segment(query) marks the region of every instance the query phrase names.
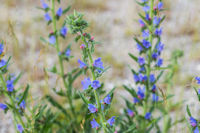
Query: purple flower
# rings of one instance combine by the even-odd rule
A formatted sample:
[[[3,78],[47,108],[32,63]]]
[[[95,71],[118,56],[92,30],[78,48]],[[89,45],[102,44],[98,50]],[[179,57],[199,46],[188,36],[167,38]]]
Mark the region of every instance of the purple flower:
[[[157,102],[159,99],[159,97],[155,94],[153,92],[152,96],[152,100],[153,102]]]
[[[194,131],[194,133],[199,133],[199,130],[197,126]]]
[[[153,24],[157,26],[157,24],[158,26],[161,20],[159,17],[155,16],[153,20]]]
[[[82,49],[86,47],[86,45],[85,44],[81,44],[80,48]]]
[[[198,89],[198,95],[200,95],[200,89]]]
[[[134,96],[133,101],[135,104],[139,102],[139,99],[135,97]]]
[[[49,38],[49,43],[53,45],[54,44],[56,43],[56,37],[53,35],[52,34]]]
[[[51,21],[51,17],[47,12],[44,16],[45,20],[47,21]]]
[[[104,69],[103,64],[103,62],[102,62],[100,57],[96,59],[93,64],[94,67],[99,68],[99,69],[96,71],[101,72],[101,70],[99,70],[100,69]]]
[[[145,67],[141,67],[139,71],[140,72],[145,72]]]
[[[98,80],[94,80],[91,85],[93,88],[94,89],[96,90],[97,89],[101,86],[100,82]]]
[[[157,88],[156,89],[156,85],[153,85],[152,87],[152,91],[155,92]]]
[[[100,126],[96,121],[94,118],[91,122],[92,129],[93,128],[94,128],[98,129]]]
[[[115,116],[112,117],[107,121],[110,126],[112,126],[114,124],[115,120]]]
[[[196,78],[197,84],[200,84],[200,77],[196,77],[195,80]]]
[[[149,37],[149,31],[147,30],[146,32],[145,29],[142,33],[142,37],[147,38]]]
[[[154,74],[151,74],[149,77],[150,83],[154,83],[156,79],[155,78]]]
[[[79,66],[82,70],[82,68],[86,68],[88,66],[86,64],[79,59],[78,58],[78,63],[81,65]]]
[[[143,42],[142,43],[144,47],[148,49],[150,46],[151,48],[151,46],[150,42],[144,39],[143,38]]]
[[[0,109],[4,110],[8,107],[7,106],[6,104],[0,103]]]
[[[163,45],[160,41],[157,46],[156,44],[156,48],[159,54],[160,53],[161,53],[164,48],[164,43]]]
[[[130,117],[133,117],[134,116],[134,112],[130,109],[127,109],[127,112]]]
[[[150,8],[148,5],[145,5],[143,8],[144,11],[147,12],[151,9]]]
[[[164,3],[160,2],[158,4],[158,10],[161,10],[163,8],[163,4]]]
[[[155,61],[156,60],[158,56],[158,53],[153,52],[152,57]]]
[[[151,18],[150,18],[148,13],[146,13],[145,18],[147,21],[151,20]]]
[[[81,82],[82,86],[83,90],[89,89],[88,88],[91,84],[90,78],[86,78],[82,81]]]
[[[141,87],[138,87],[138,90],[137,95],[139,99],[144,99],[145,95],[145,88],[141,89]]]
[[[60,33],[64,38],[67,34],[67,30],[68,30],[65,26],[60,29]]]
[[[63,13],[62,8],[59,8],[56,13],[56,16],[61,17],[62,13]]]
[[[145,22],[144,24],[143,20],[139,19],[138,21],[139,21],[141,27],[144,27],[145,26]]]
[[[109,93],[104,99],[104,103],[109,104],[111,103],[111,97]]]
[[[43,9],[47,9],[48,7],[48,5],[43,1],[45,0],[41,0],[42,7]]]
[[[65,56],[68,57],[70,56],[71,52],[72,51],[68,48],[65,52]]]
[[[5,60],[1,59],[0,62],[0,68],[6,65],[7,62]]]
[[[161,36],[162,32],[162,28],[158,29],[159,28],[156,28],[155,33],[155,35],[160,36]]]
[[[140,81],[139,76],[136,74],[133,75],[134,80],[136,83]]]
[[[3,43],[0,43],[0,55],[3,53],[4,47]]]
[[[197,122],[196,119],[195,119],[192,117],[190,117],[190,125],[193,127],[197,126]]]
[[[19,123],[17,126],[18,131],[21,133],[25,130],[24,129]]]
[[[138,62],[140,66],[144,65],[145,63],[145,59],[142,57],[138,57]]]
[[[141,45],[137,43],[136,46],[137,44],[137,50],[138,48],[139,52],[142,52],[144,50],[142,46]]]
[[[163,63],[163,59],[161,58],[159,58],[156,64],[156,66],[160,67],[160,65],[161,67]]]
[[[151,113],[149,112],[148,111],[145,115],[145,119],[148,120],[151,118]]]
[[[139,77],[140,82],[145,82],[147,80],[147,76],[145,75],[140,74],[138,75]]]
[[[88,104],[88,108],[90,111],[90,113],[95,113],[99,110],[92,104]]]
[[[20,103],[19,107],[20,105],[20,108],[25,109],[26,105],[25,101],[24,100]]]
[[[9,80],[6,82],[7,86],[6,84],[7,87],[7,91],[12,92],[14,89],[13,80]]]
[[[147,2],[149,0],[140,0],[143,2]]]

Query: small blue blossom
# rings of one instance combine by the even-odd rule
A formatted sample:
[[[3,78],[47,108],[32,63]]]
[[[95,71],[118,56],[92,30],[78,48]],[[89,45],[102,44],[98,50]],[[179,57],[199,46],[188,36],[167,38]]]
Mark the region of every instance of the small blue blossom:
[[[152,87],[152,91],[155,92],[157,88],[156,85],[153,85]]]
[[[8,92],[12,92],[14,89],[13,80],[9,80],[6,82],[7,90]]]
[[[149,0],[140,0],[143,2],[147,2]]]
[[[104,103],[109,104],[111,103],[111,96],[108,94],[104,99]]]
[[[144,65],[145,63],[145,59],[142,57],[138,57],[138,62],[140,66]]]
[[[99,110],[92,104],[88,104],[88,108],[90,111],[90,113],[95,113]]]
[[[156,64],[156,66],[161,67],[163,63],[163,59],[161,58],[159,58]]]
[[[138,75],[136,74],[133,75],[134,80],[136,83],[140,81],[140,79]]]
[[[151,113],[149,112],[148,111],[145,115],[145,119],[148,120],[151,118]]]
[[[94,89],[96,90],[97,89],[101,86],[100,82],[98,80],[94,80],[91,85],[93,88]]]
[[[190,125],[193,127],[197,126],[197,122],[196,119],[195,119],[192,117],[190,117]]]
[[[100,69],[104,69],[103,64],[103,62],[102,62],[100,57],[96,59],[93,64],[94,67],[99,68],[99,69],[96,71],[101,72],[101,70],[99,70]]]
[[[85,68],[88,66],[86,64],[79,59],[78,60],[79,65],[80,64],[79,68],[82,68],[80,69]]]
[[[0,56],[3,52],[4,50],[4,46],[1,42],[0,44]]]
[[[133,117],[134,116],[134,112],[130,109],[127,109],[127,112],[130,117]]]
[[[158,56],[158,53],[154,52],[153,51],[152,57],[155,61],[156,60]]]
[[[153,93],[152,96],[152,100],[153,102],[157,102],[159,100],[159,96],[157,96],[157,95]]]
[[[143,20],[139,19],[138,22],[139,22],[141,27],[144,27],[145,26],[145,22],[144,24]]]
[[[110,126],[112,126],[114,124],[115,120],[115,116],[112,117],[107,121]]]
[[[137,95],[139,99],[144,99],[145,95],[145,88],[143,89],[140,88],[142,87],[138,87],[138,90]]]
[[[145,72],[145,67],[141,67],[139,70],[139,72]]]
[[[61,17],[63,12],[62,8],[59,8],[56,13],[56,16]]]
[[[200,95],[200,89],[198,89],[198,95]]]
[[[21,133],[24,131],[24,127],[23,129],[22,125],[18,124],[17,126],[17,130]]]
[[[145,5],[143,8],[144,11],[147,12],[151,9],[150,8],[148,5]]]
[[[44,16],[45,20],[47,21],[51,21],[51,17],[47,12]]]
[[[139,99],[135,97],[134,96],[133,101],[135,104],[138,103],[139,103]]]
[[[154,83],[156,79],[155,78],[154,74],[151,74],[149,77],[150,83]]]
[[[89,89],[87,88],[91,85],[91,81],[90,78],[86,78],[82,81],[81,82],[82,86],[83,90]]]
[[[148,49],[148,48],[152,47],[151,46],[150,42],[144,39],[142,43],[144,47]]]
[[[164,43],[163,45],[160,41],[157,46],[156,44],[156,48],[159,54],[160,53],[161,53],[164,48]]]
[[[142,33],[142,37],[144,38],[148,38],[149,36],[149,31],[147,30],[146,32],[145,29]]]
[[[26,105],[25,101],[24,100],[20,103],[19,107],[20,105],[20,108],[25,109]]]
[[[67,30],[68,30],[65,26],[61,28],[60,33],[64,38],[67,34]]]
[[[145,82],[147,80],[147,76],[142,74],[140,74],[138,75],[140,82]]]
[[[41,0],[42,8],[45,9],[50,8],[47,6],[49,5],[45,3],[44,0]]]
[[[54,44],[56,43],[56,37],[53,35],[52,34],[49,38],[49,43],[53,45]]]
[[[4,110],[8,107],[7,106],[6,104],[0,103],[0,109]]]
[[[158,4],[158,10],[161,10],[163,8],[163,4],[164,3],[160,2]]]
[[[145,18],[147,21],[151,20],[151,18],[150,18],[148,13],[146,13]]]
[[[162,35],[162,28],[158,29],[159,28],[156,28],[155,33],[155,35],[160,36]]]
[[[71,52],[72,51],[68,48],[65,52],[65,56],[68,57],[70,56]]]
[[[142,46],[141,45],[137,43],[136,46],[137,44],[137,50],[138,48],[139,52],[142,52],[144,50]]]
[[[6,65],[7,63],[5,60],[1,59],[0,62],[0,68]]]
[[[155,16],[153,20],[153,24],[156,26],[159,25],[159,24],[161,20],[159,17]]]
[[[196,78],[197,84],[200,84],[200,77],[196,77],[195,80]]]
[[[81,44],[80,48],[82,49],[86,47],[86,45],[85,44]]]
[[[194,131],[194,133],[199,133],[199,130],[197,126]]]
[[[100,126],[96,121],[94,118],[91,122],[92,129],[93,128],[94,128],[98,129]]]

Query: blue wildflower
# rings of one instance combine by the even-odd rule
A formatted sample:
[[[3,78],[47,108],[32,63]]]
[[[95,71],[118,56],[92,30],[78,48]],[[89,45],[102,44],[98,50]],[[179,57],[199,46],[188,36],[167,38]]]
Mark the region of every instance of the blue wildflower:
[[[156,60],[158,56],[158,53],[154,52],[153,51],[152,57],[155,61]]]
[[[89,109],[91,113],[95,113],[99,110],[92,104],[88,104],[88,109]]]
[[[146,32],[145,29],[142,33],[142,37],[144,38],[148,38],[149,36],[149,31],[147,30]]]
[[[6,82],[7,86],[6,84],[7,87],[7,91],[12,92],[14,89],[13,80],[9,80]]]
[[[65,56],[68,57],[70,56],[71,52],[72,51],[68,48],[65,52]]]
[[[196,77],[195,80],[196,78],[197,84],[200,84],[200,77]]]
[[[61,17],[61,16],[63,12],[62,8],[59,8],[56,13],[56,16]]]
[[[153,85],[152,87],[152,91],[155,92],[157,88],[156,85]]]
[[[161,36],[162,32],[162,28],[158,29],[159,28],[156,28],[155,33],[155,35],[160,36]]]
[[[140,66],[144,65],[145,63],[145,59],[142,57],[138,57],[138,62]]]
[[[4,50],[4,46],[1,42],[0,44],[0,56],[3,52]]]
[[[190,125],[193,127],[197,126],[197,122],[196,119],[195,119],[192,117],[190,117]]]
[[[91,85],[93,88],[94,89],[96,90],[97,89],[101,86],[100,82],[98,80],[94,80]]]
[[[110,104],[111,102],[111,96],[108,94],[104,99],[104,103],[106,104]]]
[[[142,52],[143,51],[143,47],[141,45],[137,43],[136,46],[137,44],[137,50],[138,48],[139,52]]]
[[[147,12],[151,9],[150,8],[148,5],[145,5],[143,8],[144,11]]]
[[[139,72],[145,72],[145,67],[141,67],[139,70]]]
[[[163,8],[163,4],[164,3],[160,2],[158,4],[158,10],[161,10]]]
[[[25,109],[26,105],[25,100],[24,100],[20,103],[19,107],[20,105],[20,108]]]
[[[90,78],[86,78],[82,81],[81,82],[82,86],[83,90],[89,89],[88,88],[91,84]]]
[[[157,96],[157,95],[153,93],[152,96],[152,100],[153,102],[157,102],[159,100],[159,96]]]
[[[67,34],[67,30],[68,30],[65,26],[61,28],[60,33],[64,38]]]
[[[156,64],[156,66],[160,67],[163,63],[163,59],[161,58],[159,58]]]
[[[78,67],[82,68],[86,68],[88,66],[86,64],[79,59],[78,58],[78,63],[81,65]]]
[[[82,49],[86,47],[86,45],[85,44],[81,44],[80,48]]]
[[[139,99],[144,99],[145,95],[145,88],[143,89],[140,88],[142,87],[138,87],[138,90],[137,95]]]
[[[133,101],[135,104],[138,103],[139,103],[139,99],[135,97],[134,96]]]
[[[47,12],[44,16],[46,21],[51,21],[51,17]]]
[[[147,21],[151,20],[151,19],[148,13],[146,13],[145,18]]]
[[[156,79],[155,78],[154,74],[151,74],[149,77],[150,83],[154,83]]]
[[[21,133],[24,131],[24,127],[23,129],[22,125],[18,124],[17,126],[17,130]]]
[[[147,80],[147,76],[145,75],[140,74],[138,75],[140,82],[145,82]]]
[[[159,54],[160,53],[161,53],[164,48],[164,43],[163,45],[160,41],[156,46],[156,48]]]
[[[56,43],[56,37],[53,35],[52,34],[49,38],[49,43],[53,45],[54,44]]]
[[[114,124],[115,120],[115,116],[112,117],[107,121],[110,126],[112,126]]]
[[[7,63],[5,60],[1,59],[0,62],[0,68],[6,65]]]
[[[149,0],[140,0],[143,2],[147,2]]]
[[[198,89],[198,95],[200,95],[200,89]]]
[[[96,121],[94,118],[91,122],[92,129],[93,128],[94,128],[98,129],[100,126]]]
[[[43,9],[47,9],[48,7],[48,5],[43,1],[45,0],[41,0],[42,7]]]
[[[94,67],[99,68],[99,69],[96,71],[101,72],[101,70],[99,70],[100,69],[104,69],[103,64],[103,62],[102,62],[100,57],[96,59],[93,64]]]
[[[199,130],[197,126],[194,131],[194,133],[199,133]]]
[[[144,24],[143,20],[139,19],[138,22],[139,22],[141,27],[144,27],[145,26],[145,22]]]
[[[157,26],[157,24],[158,26],[161,20],[159,17],[155,16],[153,20],[153,24]]]
[[[144,47],[148,49],[150,46],[151,48],[151,46],[150,42],[144,39],[142,43]]]
[[[148,120],[151,118],[151,113],[149,112],[148,111],[145,115],[145,119]]]
[[[140,79],[138,75],[136,74],[133,75],[134,80],[136,83],[140,81]]]
[[[134,116],[134,112],[130,109],[127,109],[127,112],[130,117],[133,117]]]
[[[0,109],[4,110],[8,107],[7,106],[6,104],[0,103]]]

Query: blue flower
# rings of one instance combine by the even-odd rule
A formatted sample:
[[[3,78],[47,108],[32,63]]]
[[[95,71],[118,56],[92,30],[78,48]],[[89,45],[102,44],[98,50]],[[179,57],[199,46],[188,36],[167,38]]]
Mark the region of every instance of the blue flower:
[[[151,118],[151,113],[149,112],[148,111],[145,115],[145,119],[148,120]]]
[[[154,83],[156,79],[155,78],[154,74],[151,74],[149,77],[150,83]]]
[[[140,79],[138,75],[136,74],[133,75],[134,80],[136,83],[140,81]]]
[[[65,56],[68,57],[70,56],[71,52],[72,51],[68,48],[65,52]]]
[[[21,133],[24,131],[24,127],[23,129],[22,125],[18,124],[17,126],[17,130]]]
[[[139,21],[141,27],[144,27],[145,26],[145,22],[144,24],[143,20],[139,19],[138,21]]]
[[[157,96],[157,95],[153,93],[152,96],[152,100],[153,102],[157,102],[159,100],[159,96]]]
[[[0,68],[6,65],[7,63],[5,60],[1,59],[0,62]]]
[[[156,64],[156,66],[160,67],[160,65],[161,67],[163,63],[163,59],[161,58],[159,59],[158,60]]]
[[[25,109],[26,105],[25,101],[24,100],[20,103],[19,107],[20,105],[20,108]]]
[[[155,92],[157,88],[156,85],[153,85],[152,87],[152,91]]]
[[[144,65],[145,63],[145,59],[142,57],[138,57],[138,62],[140,66]]]
[[[162,28],[158,29],[159,28],[156,28],[155,33],[155,35],[160,36],[161,36],[162,32]]]
[[[157,26],[157,24],[158,26],[161,20],[159,17],[155,16],[153,20],[153,24]]]
[[[195,119],[192,117],[190,117],[190,125],[193,127],[197,126],[197,122],[196,119]]]
[[[139,72],[145,72],[145,67],[141,67],[139,70]]]
[[[114,124],[115,120],[115,116],[112,117],[107,121],[110,126],[112,126]]]
[[[146,13],[145,18],[147,21],[151,20],[151,18],[150,18],[148,13]]]
[[[134,112],[130,109],[127,109],[127,112],[130,117],[133,117],[134,116]]]
[[[96,121],[94,118],[91,122],[92,129],[93,128],[94,128],[98,129],[100,126]]]
[[[138,75],[140,82],[145,82],[147,80],[147,76],[145,75],[140,74]]]
[[[149,37],[149,31],[147,30],[146,32],[145,29],[142,33],[142,37],[147,38]]]
[[[137,50],[138,48],[139,52],[142,52],[144,50],[142,46],[141,45],[137,43],[136,46],[137,44]]]
[[[42,7],[43,9],[47,9],[48,7],[48,5],[42,0],[41,1]]]
[[[103,64],[103,62],[102,62],[100,57],[96,59],[93,64],[94,67],[99,68],[97,71],[99,72],[103,71],[99,69],[104,69]]]
[[[101,86],[100,82],[98,80],[94,80],[91,85],[93,88],[94,89],[96,90],[97,89]]]
[[[195,80],[196,78],[197,84],[200,84],[200,77],[196,77]]]
[[[143,42],[142,43],[144,47],[148,49],[150,46],[151,48],[151,46],[150,42],[144,39],[143,38]]]
[[[151,9],[150,8],[148,5],[145,5],[143,8],[144,11],[147,12]]]
[[[135,104],[139,102],[139,99],[135,97],[134,96],[133,101]]]
[[[109,104],[111,103],[111,97],[109,93],[104,99],[104,103]]]
[[[7,86],[6,84],[7,87],[7,91],[12,92],[14,89],[13,80],[9,80],[6,82]]]
[[[99,110],[92,104],[88,104],[88,109],[89,109],[91,113],[95,113]]]
[[[152,57],[155,61],[156,60],[158,56],[158,53],[154,52],[153,51]]]
[[[4,49],[4,47],[3,43],[0,43],[0,55],[3,53]]]
[[[164,43],[163,45],[160,41],[156,46],[156,48],[159,54],[160,53],[161,53],[164,48]]]
[[[198,89],[198,95],[200,95],[200,89]]]
[[[47,12],[44,16],[46,21],[51,21],[51,17]]]
[[[53,45],[54,44],[56,43],[56,37],[53,35],[52,34],[49,38],[49,43]]]
[[[82,49],[86,47],[86,45],[85,44],[81,44],[80,48]]]
[[[161,10],[163,8],[163,4],[164,3],[160,2],[158,4],[158,10]]]
[[[78,67],[82,68],[86,68],[88,66],[86,64],[79,59],[78,58],[78,63],[81,65]]]
[[[60,29],[60,33],[64,38],[67,34],[67,30],[68,30],[65,26]]]
[[[62,8],[59,8],[56,13],[56,16],[61,17],[62,13],[63,13]]]
[[[4,110],[8,107],[7,106],[6,104],[0,103],[0,109]]]
[[[199,130],[197,126],[194,131],[194,133],[199,133]]]
[[[145,95],[145,88],[143,89],[140,88],[142,87],[138,87],[138,90],[137,95],[139,99],[144,99]]]
[[[143,2],[147,2],[149,0],[140,0]]]
[[[89,89],[87,88],[91,85],[91,81],[90,78],[86,78],[82,81],[81,82],[82,86],[83,90]]]

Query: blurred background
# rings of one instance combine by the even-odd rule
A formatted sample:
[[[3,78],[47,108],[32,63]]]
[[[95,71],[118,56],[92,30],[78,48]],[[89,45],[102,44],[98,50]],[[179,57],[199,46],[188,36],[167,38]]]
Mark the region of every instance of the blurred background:
[[[23,71],[23,75],[20,81],[20,87],[28,83],[31,85],[31,91],[33,96],[39,97],[49,92],[48,88],[60,85],[55,75],[49,75],[48,79],[44,80],[46,76],[44,72],[44,68],[50,68],[57,62],[57,58],[55,49],[41,42],[40,37],[47,38],[49,33],[52,29],[44,21],[44,12],[36,8],[42,5],[39,0],[1,0],[0,9],[0,39],[6,42],[6,56],[12,56],[12,63],[10,66],[10,72],[17,74]],[[112,67],[104,75],[102,80],[106,81],[105,84],[106,89],[110,89],[114,86],[117,86],[115,101],[119,101],[116,105],[116,107],[120,107],[124,104],[120,97],[121,95],[126,96],[130,96],[121,88],[122,84],[134,84],[128,65],[133,66],[136,64],[129,58],[128,53],[130,52],[137,55],[136,45],[132,37],[135,36],[140,35],[140,28],[138,22],[139,17],[137,13],[142,9],[132,0],[61,0],[63,9],[69,5],[72,6],[71,11],[76,10],[85,14],[85,18],[89,23],[88,31],[94,36],[96,40],[101,42],[101,45],[97,45],[95,56],[100,58],[101,56],[106,66]],[[165,61],[164,65],[167,66],[170,62],[172,52],[177,49],[184,51],[184,56],[180,58],[174,70],[175,74],[172,80],[173,85],[172,86],[171,93],[175,94],[174,102],[184,101],[181,105],[172,110],[177,117],[181,116],[186,116],[185,109],[185,105],[190,105],[192,112],[197,119],[200,113],[199,109],[200,109],[195,93],[191,86],[192,79],[196,76],[200,74],[200,6],[200,0],[164,0],[164,7],[168,9],[163,13],[166,15],[166,19],[162,25],[163,29],[163,36],[162,40],[165,45],[165,49],[162,55]],[[74,57],[71,62],[70,66],[65,67],[69,69],[74,66],[78,66],[77,59],[81,58],[79,45],[74,43],[74,37],[69,34],[66,40],[61,39],[62,45],[61,47],[64,47],[70,43],[72,43],[72,54]],[[12,126],[12,119],[9,113],[4,115],[2,111],[0,113],[0,133],[12,133],[14,128]],[[180,127],[178,132],[184,132],[184,125],[179,125]],[[80,88],[80,81],[78,81],[76,86]],[[5,100],[1,96],[0,101]]]

